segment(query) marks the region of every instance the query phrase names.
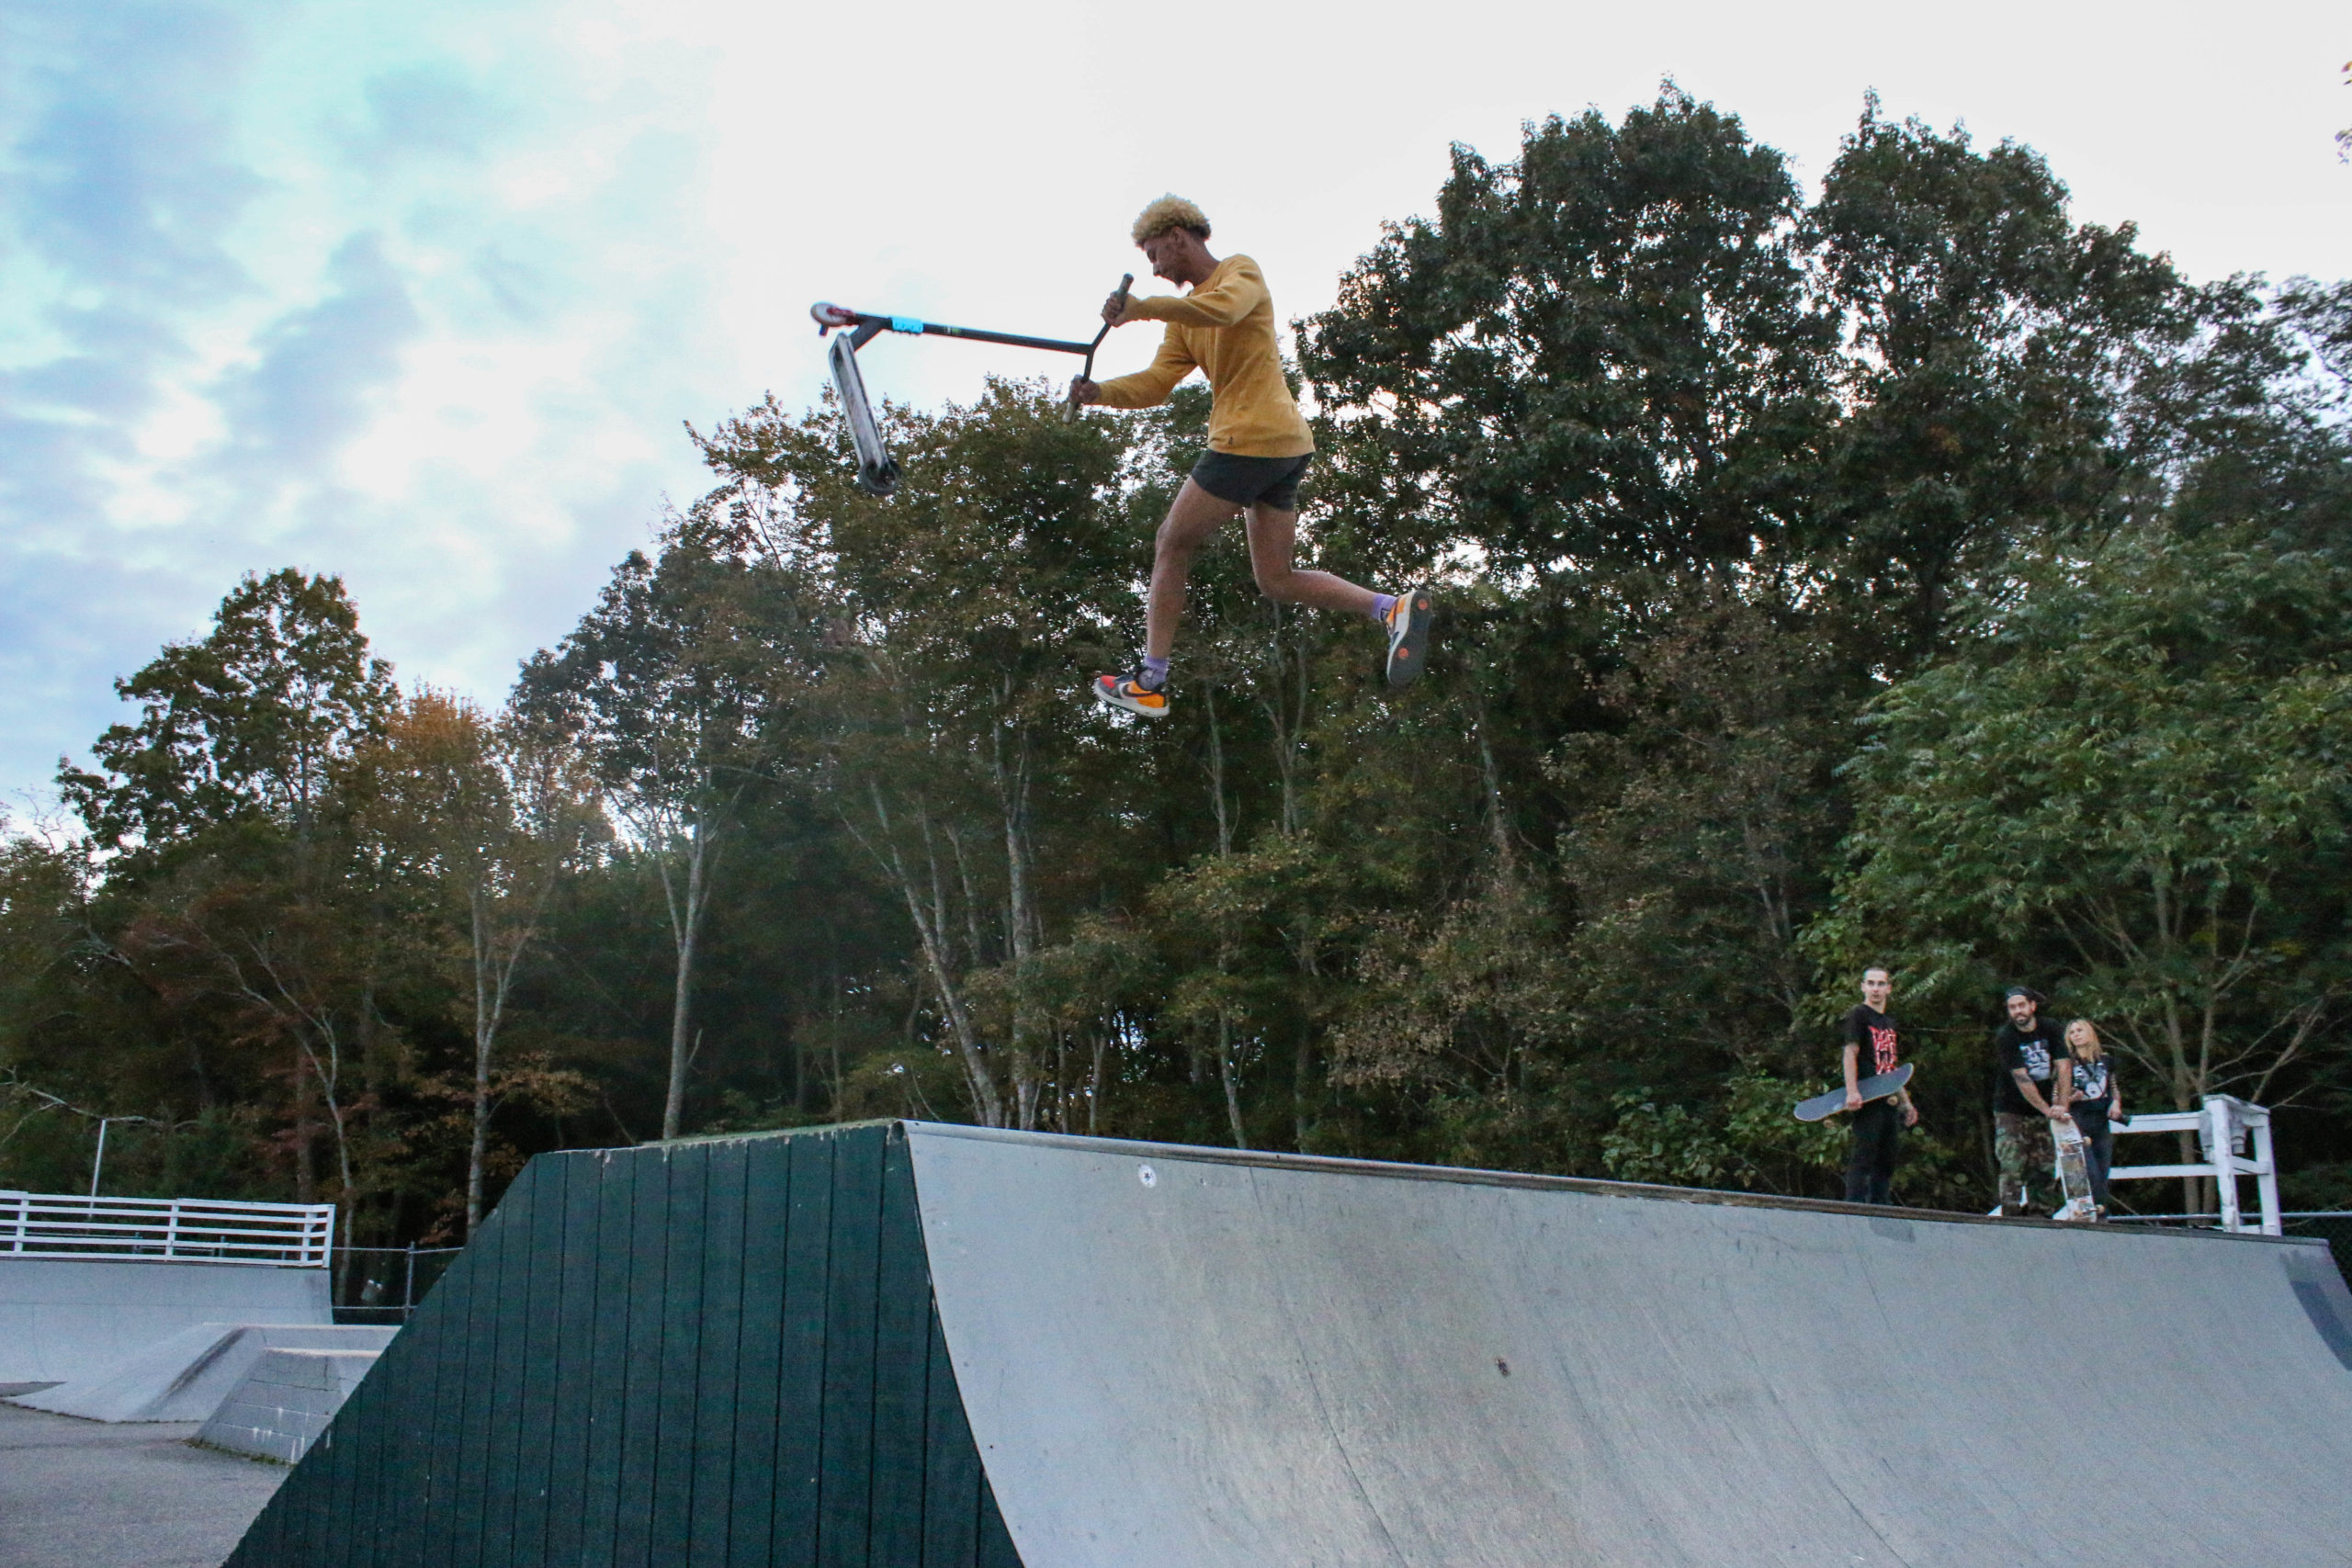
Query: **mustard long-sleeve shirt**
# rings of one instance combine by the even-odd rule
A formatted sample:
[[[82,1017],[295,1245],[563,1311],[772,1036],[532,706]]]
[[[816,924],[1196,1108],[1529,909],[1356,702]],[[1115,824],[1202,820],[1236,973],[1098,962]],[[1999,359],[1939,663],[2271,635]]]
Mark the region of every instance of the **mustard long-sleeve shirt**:
[[[1163,342],[1148,369],[1101,383],[1101,402],[1108,408],[1142,409],[1164,403],[1174,387],[1197,367],[1206,374],[1214,396],[1208,444],[1213,452],[1268,457],[1303,456],[1316,450],[1311,433],[1283,376],[1270,292],[1255,262],[1237,254],[1221,260],[1207,279],[1185,295],[1158,296],[1131,300],[1129,319],[1153,319],[1167,321]]]

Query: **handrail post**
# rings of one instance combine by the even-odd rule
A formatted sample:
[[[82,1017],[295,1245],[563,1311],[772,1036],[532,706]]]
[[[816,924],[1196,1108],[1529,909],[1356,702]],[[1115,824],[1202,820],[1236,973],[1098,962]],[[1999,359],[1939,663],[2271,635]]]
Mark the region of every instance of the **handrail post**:
[[[2209,1141],[2208,1151],[2215,1181],[2222,1229],[2234,1234],[2244,1228],[2236,1181],[2237,1175],[2233,1156],[2235,1128],[2233,1105],[2226,1096],[2208,1095],[2203,1101]]]
[[[404,1326],[413,1313],[413,1283],[416,1245],[413,1239],[406,1246],[406,1264],[401,1311],[401,1321]]]
[[[2257,1117],[2250,1117],[2262,1234],[2275,1236],[2283,1235],[2270,1117],[2266,1111]]]

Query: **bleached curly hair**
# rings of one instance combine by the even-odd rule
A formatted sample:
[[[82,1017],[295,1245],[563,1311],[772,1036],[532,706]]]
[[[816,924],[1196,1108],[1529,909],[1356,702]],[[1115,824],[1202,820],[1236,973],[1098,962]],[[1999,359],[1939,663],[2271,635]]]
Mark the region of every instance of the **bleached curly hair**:
[[[1190,200],[1170,194],[1152,201],[1136,220],[1131,231],[1132,242],[1138,246],[1152,239],[1178,229],[1189,230],[1205,242],[1212,232],[1209,220],[1200,208]]]

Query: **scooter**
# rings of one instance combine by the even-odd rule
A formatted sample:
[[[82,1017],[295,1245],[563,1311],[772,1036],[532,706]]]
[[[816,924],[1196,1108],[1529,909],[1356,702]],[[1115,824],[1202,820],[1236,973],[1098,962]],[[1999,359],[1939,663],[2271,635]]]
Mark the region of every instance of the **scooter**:
[[[894,491],[900,475],[868,400],[855,352],[885,331],[912,335],[933,335],[1081,355],[1085,365],[1079,380],[1091,380],[1094,356],[1111,328],[1107,321],[1091,342],[1083,343],[957,326],[911,317],[859,311],[821,300],[809,308],[821,337],[838,329],[829,349],[830,368],[858,458],[857,484],[869,494],[885,499]],[[1115,298],[1124,301],[1134,281],[1132,273],[1122,277]],[[1078,409],[1075,382],[1064,419],[1074,420]]]

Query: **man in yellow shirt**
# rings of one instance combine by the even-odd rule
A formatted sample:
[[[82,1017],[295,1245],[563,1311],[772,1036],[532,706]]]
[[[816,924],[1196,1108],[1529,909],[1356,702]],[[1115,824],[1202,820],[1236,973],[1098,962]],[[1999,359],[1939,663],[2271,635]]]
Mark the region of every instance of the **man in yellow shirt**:
[[[1261,590],[1279,603],[1300,603],[1369,615],[1388,633],[1387,679],[1401,686],[1419,674],[1427,660],[1431,597],[1424,584],[1393,596],[1365,589],[1330,573],[1295,568],[1298,485],[1314,455],[1313,437],[1283,375],[1270,292],[1254,261],[1243,254],[1218,259],[1206,248],[1211,225],[1196,205],[1170,195],[1148,205],[1131,231],[1157,275],[1191,292],[1144,299],[1113,296],[1102,315],[1112,326],[1149,319],[1168,323],[1153,365],[1142,372],[1100,383],[1079,378],[1072,388],[1077,401],[1126,410],[1157,406],[1195,367],[1207,374],[1213,397],[1208,451],[1196,465],[1159,530],[1148,601],[1146,646],[1140,667],[1128,674],[1097,676],[1093,693],[1106,705],[1148,717],[1167,716],[1169,667],[1193,556],[1220,527],[1243,512],[1253,571]]]

